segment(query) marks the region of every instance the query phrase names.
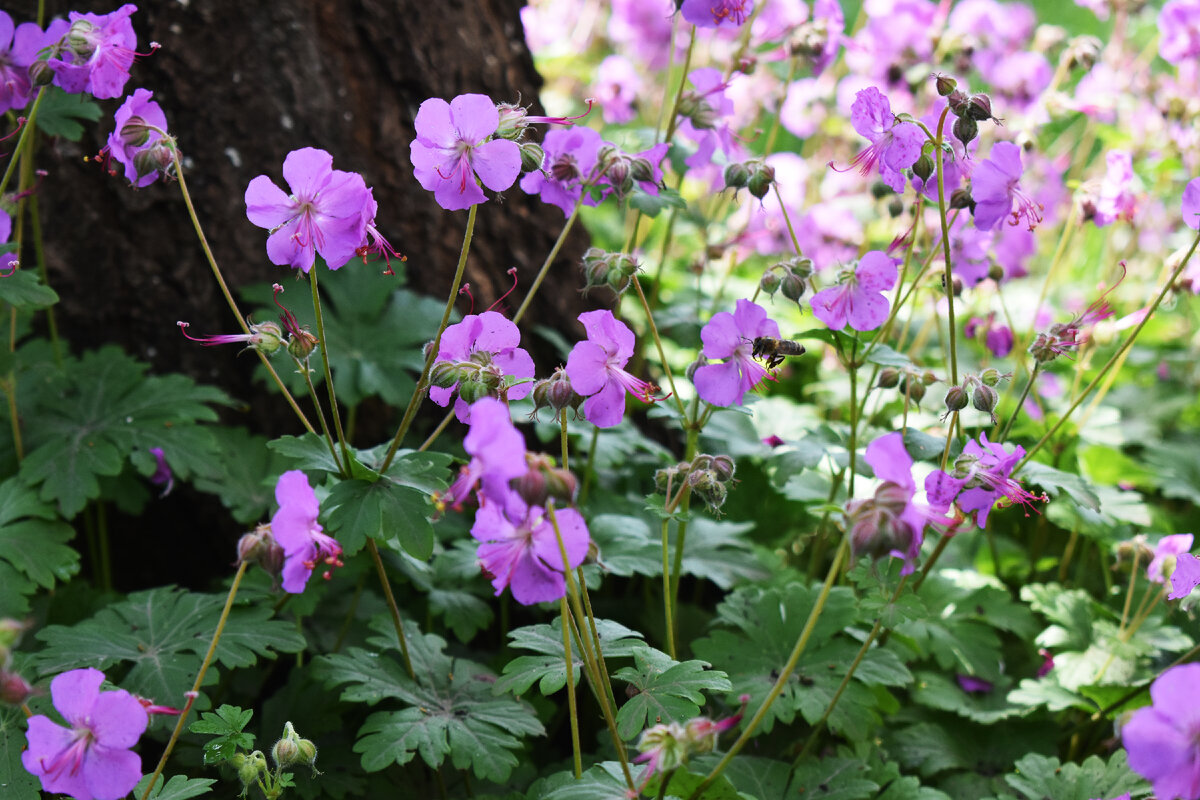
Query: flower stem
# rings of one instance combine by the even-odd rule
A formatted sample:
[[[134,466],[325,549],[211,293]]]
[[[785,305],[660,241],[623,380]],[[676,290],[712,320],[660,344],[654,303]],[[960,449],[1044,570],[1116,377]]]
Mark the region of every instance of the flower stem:
[[[669,518],[663,518],[661,525],[661,537],[663,584],[663,598],[666,638],[668,653],[673,660],[677,660],[674,632],[674,618],[672,604],[672,584],[669,557],[670,546],[669,537]]]
[[[211,641],[191,690],[187,695],[185,707],[180,713],[173,731],[151,778],[141,796],[140,800],[147,800],[163,770],[177,740],[181,733],[191,708],[198,694],[207,670],[212,661],[236,596],[249,562],[242,560],[235,575]]]
[[[427,387],[428,377],[440,346],[443,333],[447,326],[456,301],[463,276],[473,235],[478,205],[471,205],[469,211],[467,223],[456,272],[451,286],[441,322],[431,345],[422,371],[400,424],[390,444],[380,472],[385,472],[392,462],[406,433],[411,425]]]
[[[599,431],[598,427],[593,426],[591,439],[586,462],[582,478],[582,484],[578,498],[577,504],[581,506],[585,503],[589,488],[593,471],[598,439]]]
[[[560,600],[560,610],[562,621],[562,627],[566,682],[572,743],[574,773],[576,780],[580,779],[582,774],[580,741],[574,679],[573,661],[570,640],[570,626],[568,601],[565,594]]]
[[[778,202],[794,249],[798,256],[803,256],[802,249],[799,244],[796,234],[785,204],[781,196],[776,182],[772,182],[771,186]]]
[[[848,540],[843,538],[815,603],[788,659],[767,696],[752,718],[746,724],[738,738],[718,763],[692,792],[687,800],[698,800],[746,744],[764,718],[767,711],[782,692],[785,685],[789,681],[810,638],[849,550]]]
[[[941,228],[944,262],[944,274],[945,292],[948,304],[949,354],[951,385],[958,384],[956,344],[956,330],[952,267],[945,196],[944,157],[943,145],[944,124],[949,111],[949,105],[943,111],[939,119],[935,143],[939,215]]]
[[[380,553],[374,539],[367,537],[367,545],[375,565],[392,619],[397,636],[400,649],[406,670],[410,677],[415,680],[415,672],[410,658],[402,620]]]
[[[657,328],[654,322],[653,315],[636,274],[632,276],[632,281],[646,315],[648,326],[656,347],[663,369],[668,381],[682,421],[686,419],[686,410],[676,388],[673,378]]]
[[[328,354],[328,343],[323,322],[323,316],[318,283],[318,272],[315,265],[309,273],[317,335],[320,340],[320,348],[327,393],[331,408],[331,414],[340,447],[342,452],[344,466],[343,471],[348,478],[351,462],[351,457],[342,426]],[[326,428],[326,436],[330,435]]]
[[[25,125],[22,129],[0,183],[0,196],[4,193],[11,179],[23,148],[26,144],[26,140],[30,133],[35,127],[36,117],[41,103],[46,93],[44,89],[39,91],[30,109]]]
[[[250,334],[248,325],[229,289],[218,266],[199,221],[187,186],[181,159],[177,148],[172,148],[176,176],[182,197],[210,268],[227,303],[244,333]],[[269,373],[290,406],[308,432],[315,434],[315,430],[264,353],[255,350],[256,354]]]
[[[318,419],[324,438],[333,460],[342,474],[348,476],[350,467],[348,458],[344,460],[339,459],[338,452],[329,428],[317,393],[312,381],[310,371],[306,363],[292,356],[298,368],[299,373],[303,376],[316,410]]]
[[[1142,319],[1087,387],[1081,392],[1055,424],[1033,445],[1013,470],[1012,475],[1017,474],[1024,466],[1062,427],[1087,396],[1100,384],[1110,369],[1122,359],[1124,353],[1129,349],[1188,264],[1200,243],[1200,234],[1198,234],[1188,251],[1177,267],[1164,282],[1160,291]]]
[[[1029,394],[1032,387],[1040,373],[1041,366],[1041,362],[1035,362],[1035,366],[1024,387],[1023,391],[1006,423],[999,430],[999,434],[996,440],[997,444],[1003,443],[1006,439]]]

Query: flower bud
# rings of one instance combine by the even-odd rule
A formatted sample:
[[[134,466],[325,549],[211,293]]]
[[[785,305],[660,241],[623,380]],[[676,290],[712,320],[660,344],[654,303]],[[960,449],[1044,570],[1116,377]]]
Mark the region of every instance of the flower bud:
[[[51,84],[55,76],[55,73],[46,60],[38,60],[29,65],[28,72],[31,83],[35,86],[45,86]]]
[[[633,180],[640,182],[655,182],[654,169],[652,164],[647,158],[641,157],[635,157],[630,159],[630,173]]]
[[[906,398],[919,406],[926,392],[925,385],[920,381],[907,375],[902,377],[899,383],[899,390]]]
[[[290,355],[300,361],[306,361],[316,348],[319,343],[318,338],[305,328],[297,328],[293,333],[287,345],[287,349]]]
[[[96,29],[92,23],[86,20],[80,19],[73,22],[62,41],[71,51],[87,60],[95,53],[95,43],[93,39],[93,33]]]
[[[897,386],[899,382],[900,374],[899,370],[893,367],[884,367],[879,373],[876,385],[880,388],[893,388]]]
[[[980,381],[985,385],[989,387],[996,387],[1004,377],[996,368],[988,368],[981,372],[979,376]]]
[[[701,367],[705,366],[709,363],[707,358],[701,354],[692,362],[688,365],[685,371],[685,375],[689,381],[694,381],[696,371]]]
[[[904,212],[904,201],[898,196],[893,196],[891,200],[888,202],[887,211],[889,216],[894,219],[899,217]]]
[[[30,623],[26,621],[21,621],[11,618],[0,618],[0,650],[8,650],[15,646],[25,631],[30,627]]]
[[[993,422],[997,421],[993,413],[998,400],[998,394],[993,388],[984,384],[980,384],[976,386],[972,395],[972,404],[975,409],[990,414]]]
[[[280,576],[286,556],[283,549],[274,539],[269,524],[264,524],[256,527],[254,531],[244,534],[239,540],[237,546],[237,563],[257,563],[269,574],[273,576]]]
[[[949,388],[946,394],[944,402],[948,412],[952,413],[960,411],[965,408],[969,401],[966,390],[962,386],[954,385]]]
[[[951,194],[949,202],[949,208],[953,210],[958,209],[967,209],[974,210],[975,203],[969,189],[964,187],[956,190]]]
[[[989,269],[988,276],[990,279],[998,283],[1005,277],[1005,272],[1004,267],[999,264],[992,264]]]
[[[0,668],[0,703],[18,706],[24,704],[34,693],[33,688],[20,674]]]
[[[119,137],[126,146],[139,147],[145,144],[149,140],[150,130],[144,119],[136,115],[131,117],[120,130]]]
[[[657,724],[645,730],[638,741],[637,748],[643,755],[649,754],[660,774],[666,775],[677,769],[686,762],[689,752],[686,731],[682,725],[673,722],[664,724]]]
[[[724,177],[726,188],[739,189],[747,186],[751,173],[749,168],[743,163],[734,162],[727,165],[724,171]]]
[[[765,271],[760,279],[760,290],[768,296],[773,296],[780,287],[781,280],[778,274],[772,268]]]
[[[1055,346],[1055,338],[1045,333],[1039,333],[1029,347],[1028,351],[1039,364],[1044,364],[1052,361],[1057,358],[1060,352]]]
[[[976,138],[978,131],[978,126],[977,122],[973,117],[967,116],[962,116],[955,120],[953,127],[953,134],[965,147],[969,142]]]
[[[766,196],[775,180],[775,171],[772,166],[764,163],[756,165],[747,183],[747,187],[751,195],[760,200]]]
[[[237,771],[239,779],[246,787],[258,781],[260,775],[269,771],[265,755],[257,750],[248,755],[237,753],[230,760]]]
[[[495,133],[495,137],[518,142],[522,139],[528,124],[525,120],[527,113],[526,109],[518,105],[510,103],[498,103],[497,108],[499,119],[499,125]]]
[[[314,743],[310,740],[302,738],[298,740],[299,755],[296,762],[309,765],[312,769],[314,774],[320,774],[315,767],[315,763],[317,756],[317,749]]]
[[[290,766],[298,762],[300,757],[299,737],[290,721],[285,723],[283,735],[274,745],[271,752],[274,762],[281,768]]]
[[[438,361],[432,367],[429,378],[431,386],[448,389],[453,387],[463,378],[459,363],[454,361]]]
[[[713,456],[712,463],[712,468],[718,479],[723,482],[730,480],[735,473],[736,466],[732,458],[726,455]]]
[[[492,388],[485,379],[485,374],[480,371],[474,371],[464,376],[458,384],[459,397],[469,405],[484,397],[491,396]]]
[[[136,172],[140,176],[145,176],[156,172],[166,177],[172,176],[174,165],[174,157],[171,148],[163,140],[158,140],[152,145],[137,152],[134,156],[133,161]]]
[[[1067,69],[1078,68],[1089,71],[1095,64],[1103,47],[1101,40],[1093,36],[1077,36],[1070,41],[1062,57],[1067,63]]]
[[[968,95],[954,88],[948,96],[948,103],[951,113],[960,118],[968,115]]]
[[[922,153],[912,167],[913,173],[924,181],[928,181],[934,172],[935,164],[932,158],[927,153]]]
[[[948,96],[957,90],[957,85],[956,80],[948,76],[939,74],[935,76],[935,85],[938,95],[944,97]]]
[[[930,371],[925,371],[921,376],[922,382],[927,386],[931,385],[938,380],[935,374]]]
[[[558,414],[568,408],[577,409],[584,399],[573,391],[570,379],[563,368],[559,366],[549,378],[538,383],[533,390],[535,404],[538,408],[549,406]],[[539,399],[539,389],[541,394]]]
[[[874,199],[879,200],[894,194],[894,190],[889,186],[881,181],[875,181],[870,188],[871,195]]]
[[[531,172],[542,169],[545,159],[545,153],[542,147],[538,144],[534,142],[525,142],[520,145],[520,151],[522,171]]]
[[[780,288],[784,297],[795,302],[799,302],[800,298],[804,295],[807,288],[807,281],[801,278],[794,273],[789,271],[781,280]]]
[[[974,121],[979,122],[986,121],[993,118],[991,101],[989,95],[982,93],[977,93],[970,96],[968,103],[968,116]]]

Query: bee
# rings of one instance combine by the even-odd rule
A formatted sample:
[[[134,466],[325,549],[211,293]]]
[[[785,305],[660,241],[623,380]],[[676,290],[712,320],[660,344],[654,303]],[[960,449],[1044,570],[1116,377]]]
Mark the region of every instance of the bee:
[[[776,368],[784,362],[786,356],[800,356],[806,352],[806,348],[797,342],[790,340],[767,337],[755,337],[753,341],[752,356],[757,359],[764,360],[768,370]]]

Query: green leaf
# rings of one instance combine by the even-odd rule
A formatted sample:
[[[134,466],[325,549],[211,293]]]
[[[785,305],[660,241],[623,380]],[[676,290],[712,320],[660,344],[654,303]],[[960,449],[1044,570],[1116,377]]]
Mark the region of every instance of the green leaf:
[[[102,112],[101,108],[85,94],[69,94],[56,86],[46,86],[41,90],[44,94],[38,108],[36,123],[37,127],[45,136],[60,137],[73,141],[78,141],[83,137],[84,128],[79,121],[94,122],[100,119]]]
[[[917,461],[928,461],[940,457],[945,447],[945,440],[930,435],[911,427],[904,435],[905,450]]]
[[[244,525],[250,525],[269,516],[274,504],[274,483],[270,478],[281,474],[288,469],[287,458],[269,448],[266,437],[253,435],[241,428],[215,427],[213,432],[218,450],[219,469],[199,475],[194,480],[195,488],[217,496],[236,521]]]
[[[195,472],[212,473],[217,467],[217,449],[212,434],[195,423],[217,419],[210,404],[227,402],[225,394],[216,388],[200,386],[182,375],[146,376],[147,367],[112,345],[65,362],[62,372],[55,375],[32,409],[22,408],[31,432],[27,456],[20,467],[20,475],[29,486],[38,486],[41,499],[57,502],[60,514],[69,519],[100,494],[100,477],[118,475],[131,453],[159,446],[177,479],[185,479]]]
[[[41,282],[36,270],[28,269],[21,269],[7,276],[0,276],[0,299],[18,310],[31,310],[45,308],[58,302],[59,297],[55,291]]]
[[[201,778],[188,778],[179,774],[168,781],[159,780],[149,795],[149,800],[186,800],[212,792],[212,786],[217,783],[217,779]],[[133,791],[133,797],[141,798],[152,776],[147,774],[138,783]]]
[[[663,796],[682,798],[690,798],[692,794],[706,778],[706,774],[693,772],[683,769],[678,769],[672,773]],[[699,795],[698,800],[739,800],[739,792],[725,775],[721,775]],[[652,796],[658,796],[662,786],[662,774],[657,774],[652,777],[646,786],[645,793]]]
[[[1143,795],[1146,787],[1144,781],[1128,768],[1125,751],[1119,750],[1106,762],[1097,756],[1091,756],[1080,764],[1060,763],[1058,759],[1031,753],[1016,762],[1014,774],[1005,776],[1006,783],[1030,800],[1040,800],[1047,797],[1057,800],[1090,800],[1094,798],[1111,798],[1128,792]]]
[[[874,797],[881,787],[867,776],[868,769],[866,764],[859,759],[845,758],[816,758],[810,757],[801,762],[796,768],[792,783],[804,800],[863,800]]]
[[[743,755],[739,755],[735,760],[730,761],[723,774],[743,796],[748,796],[758,800],[783,800],[791,772],[790,764],[770,759]]]
[[[103,669],[120,662],[133,665],[121,684],[123,688],[162,703],[175,703],[189,691],[214,631],[225,600],[225,595],[195,594],[167,587],[132,594],[126,600],[103,609],[90,619],[71,626],[52,625],[37,633],[46,646],[34,659],[42,675],[88,666]],[[227,667],[239,667],[254,664],[258,655],[271,656],[273,651],[296,652],[304,648],[304,639],[290,622],[269,619],[270,607],[236,608],[231,612],[216,653],[216,660]]]
[[[1093,486],[1081,476],[1059,470],[1043,463],[1030,461],[1022,469],[1021,475],[1029,482],[1043,487],[1053,498],[1064,493],[1080,506],[1091,511],[1101,511],[1100,499]]]
[[[497,694],[508,692],[518,695],[524,694],[536,682],[542,695],[549,695],[566,685],[566,670],[562,639],[562,621],[560,617],[547,624],[539,624],[523,627],[510,632],[510,648],[531,651],[538,654],[534,656],[519,656],[505,665],[502,676],[496,681],[493,691]],[[606,661],[632,656],[635,650],[644,647],[641,634],[609,620],[596,619],[596,627]],[[578,684],[583,662],[577,641],[572,640],[572,685]]]
[[[427,517],[433,510],[428,495],[384,479],[371,483],[361,480],[344,480],[335,484],[326,502],[326,507],[332,509],[328,518],[331,529],[337,532],[337,537],[347,556],[357,553],[365,544],[367,539],[396,539],[405,552],[421,561],[432,556],[434,538],[433,529]]]
[[[322,656],[316,660],[317,674],[329,686],[347,685],[342,694],[343,700],[375,703],[389,699],[410,706],[397,711],[382,711],[371,714],[360,730],[354,751],[360,753],[363,768],[370,773],[381,770],[393,763],[405,765],[419,753],[426,764],[435,769],[448,759],[456,769],[472,769],[479,779],[505,782],[519,762],[514,752],[523,744],[518,737],[544,734],[544,730],[531,706],[511,698],[494,699],[492,689],[495,676],[479,664],[461,659],[451,660],[440,653],[446,644],[435,636],[423,635],[426,647],[440,643],[435,659],[449,668],[427,670],[414,666],[418,680],[410,678],[393,655],[352,648],[346,655]]]
[[[558,786],[546,787],[550,790],[538,796],[538,800],[628,800],[627,788],[621,763],[609,761],[596,764],[585,771],[579,781],[570,773],[562,773],[566,778]]]
[[[686,209],[687,204],[679,192],[668,187],[660,187],[656,195],[646,192],[639,188],[635,188],[629,199],[629,205],[633,208],[652,218],[657,217],[660,212],[667,208]]]
[[[290,462],[289,468],[300,469],[309,473],[319,471],[334,475],[340,475],[340,469],[325,440],[319,434],[307,433],[300,437],[284,436],[269,442],[267,446]]]
[[[0,483],[0,557],[40,586],[52,589],[56,581],[64,582],[79,571],[79,554],[66,544],[74,537],[74,530],[68,525],[58,520],[54,509],[40,502],[15,477]]]
[[[213,735],[217,738],[204,742],[204,763],[208,765],[220,763],[229,759],[239,750],[252,750],[255,739],[254,735],[243,731],[253,715],[253,710],[244,710],[237,706],[223,705],[214,712],[204,712],[199,720],[192,723],[189,728],[192,733]]]
[[[951,712],[974,721],[987,724],[1028,712],[1026,707],[1010,703],[1002,690],[976,694],[967,692],[953,679],[946,675],[929,671],[916,672],[916,682],[912,695],[914,701],[928,707]]]
[[[912,361],[905,355],[886,345],[880,344],[876,344],[870,351],[866,359],[867,363],[875,364],[879,366],[900,368],[912,366]]]
[[[3,704],[0,708],[0,787],[3,787],[5,800],[39,800],[41,796],[39,780],[24,768],[20,755],[27,745],[25,733],[26,727],[25,717],[20,708]]]
[[[633,649],[634,666],[620,669],[611,677],[629,684],[636,693],[622,705],[616,716],[618,733],[628,741],[649,725],[670,722],[684,722],[698,715],[705,700],[704,691],[727,691],[733,687],[724,672],[707,670],[708,664],[697,660],[676,662],[663,652],[644,646]]]

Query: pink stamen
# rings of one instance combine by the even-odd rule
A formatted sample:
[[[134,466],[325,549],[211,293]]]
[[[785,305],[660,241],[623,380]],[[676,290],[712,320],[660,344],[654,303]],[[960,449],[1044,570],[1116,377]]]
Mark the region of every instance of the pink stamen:
[[[502,301],[515,291],[518,284],[517,274],[518,272],[517,268],[513,267],[506,271],[513,281],[512,286],[491,305],[487,310],[495,310],[500,305]]]

